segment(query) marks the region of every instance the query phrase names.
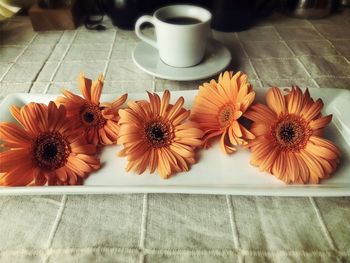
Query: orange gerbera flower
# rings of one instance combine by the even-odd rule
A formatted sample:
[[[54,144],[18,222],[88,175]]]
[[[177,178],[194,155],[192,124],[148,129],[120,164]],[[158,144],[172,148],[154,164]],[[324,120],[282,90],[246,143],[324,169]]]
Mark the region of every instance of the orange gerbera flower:
[[[322,116],[320,112],[323,107],[323,102],[319,98],[315,103],[310,96],[308,90],[303,93],[299,87],[293,86],[291,91],[284,97],[278,88],[274,87],[269,90],[266,97],[267,106],[260,104],[253,105],[250,110],[244,116],[254,122],[250,130],[255,134],[256,139],[250,142],[249,146],[252,152],[251,161],[253,165],[259,166],[261,171],[267,171],[287,183],[318,183],[320,179],[327,177],[335,170],[339,161],[340,151],[332,142],[321,137],[323,130],[331,121],[333,115]]]
[[[118,123],[119,119],[118,111],[120,106],[127,100],[127,94],[124,94],[112,103],[100,103],[100,98],[103,86],[103,77],[101,74],[95,83],[89,79],[85,78],[83,74],[80,74],[79,79],[79,87],[82,94],[83,98],[69,91],[65,90],[62,92],[64,96],[58,97],[56,101],[57,105],[64,105],[67,110],[67,116],[80,127],[83,127],[87,136],[88,142],[96,144],[108,145],[116,143],[119,129]]]
[[[126,169],[128,171],[132,170],[140,174],[144,172],[148,166],[151,174],[157,169],[161,177],[166,180],[173,172],[189,171],[189,164],[195,163],[195,155],[194,148],[201,145],[203,133],[199,128],[197,124],[186,120],[191,113],[183,108],[184,101],[183,96],[179,98],[174,105],[169,104],[170,96],[170,91],[165,91],[161,100],[157,94],[148,93],[150,101],[133,101],[128,103],[129,108],[121,110],[119,110],[120,117],[120,129],[118,143],[124,144],[124,148],[119,154],[119,156],[127,156],[128,162]]]
[[[81,136],[81,130],[72,130],[72,124],[66,120],[66,112],[64,106],[57,107],[54,102],[50,102],[48,106],[37,103],[30,103],[24,106],[20,109],[14,106],[10,109],[13,116],[20,123],[21,127],[13,123],[0,122],[0,140],[4,142],[5,151],[0,153],[0,185],[13,186],[40,185],[70,185],[81,184],[88,173],[100,167],[99,159],[94,156],[96,149],[95,145],[87,143],[84,137]]]
[[[211,80],[210,83],[205,83],[199,88],[199,92],[195,99],[192,110],[191,120],[197,122],[205,133],[204,142],[205,147],[209,146],[208,141],[212,138],[221,135],[220,144],[222,151],[229,154],[236,150],[235,145],[243,145],[247,144],[246,139],[253,139],[254,135],[238,122],[240,118],[255,99],[255,93],[252,88],[247,79],[247,75],[237,72],[234,76],[232,72],[227,71],[219,76],[218,82]]]

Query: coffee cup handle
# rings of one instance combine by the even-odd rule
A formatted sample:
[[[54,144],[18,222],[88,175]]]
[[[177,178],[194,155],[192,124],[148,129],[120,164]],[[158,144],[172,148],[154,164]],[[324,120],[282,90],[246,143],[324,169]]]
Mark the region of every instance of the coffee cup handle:
[[[157,42],[144,34],[141,29],[141,25],[146,22],[151,23],[154,27],[153,17],[148,15],[143,15],[145,16],[142,16],[136,21],[135,28],[136,35],[142,40],[147,43],[156,48],[158,48],[157,46]]]

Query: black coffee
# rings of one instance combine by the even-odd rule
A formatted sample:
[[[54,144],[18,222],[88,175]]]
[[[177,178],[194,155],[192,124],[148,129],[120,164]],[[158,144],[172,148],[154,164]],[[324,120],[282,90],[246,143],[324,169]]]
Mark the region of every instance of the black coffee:
[[[164,22],[172,24],[181,25],[187,25],[201,23],[202,21],[198,19],[190,17],[172,17],[164,19]]]

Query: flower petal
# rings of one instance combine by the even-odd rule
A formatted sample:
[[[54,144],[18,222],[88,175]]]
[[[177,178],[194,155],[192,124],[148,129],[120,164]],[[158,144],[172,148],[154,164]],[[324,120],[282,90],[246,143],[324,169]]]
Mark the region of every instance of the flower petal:
[[[91,102],[95,104],[95,105],[99,105],[99,102],[102,91],[103,86],[104,82],[103,79],[103,75],[100,75],[97,80],[92,83],[91,92]]]
[[[168,178],[171,173],[171,168],[169,162],[168,158],[167,160],[166,158],[161,151],[158,151],[158,164],[157,171],[158,171],[161,178],[166,179]]]
[[[231,154],[236,151],[236,148],[232,146],[226,144],[226,133],[224,133],[221,135],[220,142],[220,147],[223,153],[224,152],[226,154]]]
[[[231,125],[231,127],[234,133],[237,137],[242,137],[242,133],[239,123],[237,121],[233,121]]]
[[[286,111],[286,105],[285,100],[280,90],[276,87],[272,87],[267,93],[266,98],[266,102],[269,108],[273,110],[277,115],[284,114]]]
[[[164,116],[165,113],[167,108],[168,108],[169,103],[170,99],[170,92],[167,90],[165,90],[163,94],[163,96],[161,102],[160,113],[159,111],[160,116]],[[157,94],[156,96],[158,96]]]
[[[303,107],[303,102],[304,100],[303,95],[301,89],[296,87],[292,87],[292,91],[288,94],[290,95],[288,100],[287,101],[288,112],[294,114],[298,114],[302,111]]]
[[[255,122],[264,123],[271,123],[275,121],[276,119],[276,114],[266,106],[262,104],[256,104],[252,106],[251,107],[249,111],[245,112],[243,116]]]
[[[92,100],[91,96],[91,92],[92,80],[85,77],[83,73],[80,73],[79,76],[78,81],[79,79],[79,88],[83,96],[86,100],[90,101]],[[74,95],[76,96],[75,93]]]
[[[0,140],[6,142],[8,142],[12,144],[17,147],[22,148],[28,147],[31,143],[31,137],[21,128],[15,124],[13,123],[9,123],[1,122],[0,125]]]
[[[30,157],[28,160],[28,154],[30,154],[30,150],[28,149],[18,148],[20,149],[13,149],[2,152],[0,152],[0,173],[5,172],[7,172],[19,166],[24,164],[28,165],[32,162],[30,162]]]
[[[184,102],[184,98],[181,96],[176,102],[174,106],[168,111],[167,118],[168,118],[170,122],[171,121],[175,118],[177,117],[181,110],[183,106]]]
[[[311,136],[310,138],[310,142],[307,144],[305,149],[310,151],[314,154],[323,158],[331,160],[338,159],[341,154],[340,150],[337,147],[337,146],[330,141],[326,139],[315,136]]]
[[[276,159],[272,167],[272,171],[271,169],[272,174],[276,176],[277,178],[281,179],[285,173],[287,168],[286,167],[286,158],[284,153],[282,152],[280,152],[276,157]]]
[[[244,97],[244,99],[242,101],[240,109],[243,112],[245,112],[250,106],[253,102],[255,98],[256,95],[254,91],[253,91],[249,93]]]
[[[312,120],[309,124],[310,128],[314,130],[321,129],[325,127],[330,123],[332,119],[332,115],[328,115],[319,118],[315,120]]]
[[[0,183],[0,185],[9,186],[25,186],[29,184],[33,181],[33,168],[29,162],[25,162],[27,163],[22,163],[22,164],[15,167],[1,176]]]
[[[319,115],[324,105],[322,100],[320,99],[319,98],[316,102],[312,103],[312,104],[307,111],[301,113],[301,115],[307,120],[305,121],[310,121],[312,120]]]

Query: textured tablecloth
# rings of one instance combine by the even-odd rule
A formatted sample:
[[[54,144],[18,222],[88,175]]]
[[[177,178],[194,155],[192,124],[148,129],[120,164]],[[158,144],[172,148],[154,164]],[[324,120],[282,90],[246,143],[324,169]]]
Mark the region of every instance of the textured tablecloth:
[[[350,198],[296,198],[193,195],[175,194],[124,194],[120,195],[46,196],[0,196],[0,262],[285,262],[350,262]],[[131,52],[138,41],[134,33],[113,28],[107,20],[108,30],[103,32],[88,31],[82,27],[75,31],[34,33],[27,17],[18,17],[0,25],[0,98],[14,92],[45,93],[58,93],[62,87],[77,91],[76,79],[80,70],[93,79],[102,71],[106,76],[104,93],[137,92],[148,90],[160,91],[166,89],[177,90],[196,89],[202,81],[188,82],[176,82],[153,78],[136,68],[131,59]],[[303,87],[315,87],[350,88],[350,10],[348,9],[326,19],[312,21],[293,19],[277,14],[260,22],[249,30],[238,33],[225,33],[213,32],[214,37],[226,44],[231,50],[233,58],[231,69],[245,71],[255,87],[274,85],[287,86],[296,83]]]

